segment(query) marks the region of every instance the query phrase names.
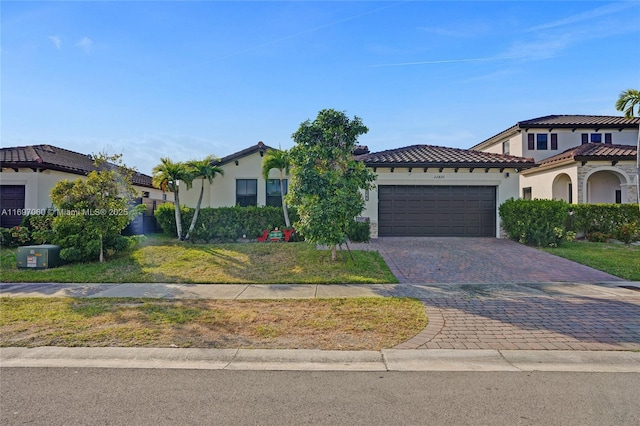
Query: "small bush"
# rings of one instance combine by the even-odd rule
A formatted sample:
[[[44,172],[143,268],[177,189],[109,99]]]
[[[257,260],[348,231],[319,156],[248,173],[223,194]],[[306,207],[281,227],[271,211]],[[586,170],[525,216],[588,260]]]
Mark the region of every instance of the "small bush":
[[[621,225],[616,228],[613,234],[614,238],[627,244],[634,241],[638,240],[640,229],[637,223],[633,222],[634,223],[626,223]]]
[[[612,235],[600,232],[593,232],[588,234],[587,235],[587,240],[590,242],[607,242],[608,239],[612,237],[610,236]]]
[[[350,226],[347,232],[347,235],[350,241],[355,242],[366,242],[370,241],[370,229],[369,222],[363,222],[353,221]]]

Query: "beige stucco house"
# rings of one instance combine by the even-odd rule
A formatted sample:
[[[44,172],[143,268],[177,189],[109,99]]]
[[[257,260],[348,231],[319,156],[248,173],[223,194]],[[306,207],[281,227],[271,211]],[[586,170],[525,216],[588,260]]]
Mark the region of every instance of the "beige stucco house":
[[[536,162],[537,167],[525,170],[519,176],[519,193],[522,198],[558,199],[573,203],[637,203],[638,170],[637,165],[637,150],[639,135],[640,118],[630,119],[614,116],[562,115],[553,115],[520,122],[471,148],[492,153],[500,153],[533,158]]]
[[[499,205],[507,199],[518,196],[518,173],[534,166],[533,160],[514,156],[424,145],[415,145],[408,147],[374,153],[364,150],[356,153],[356,158],[366,164],[377,176],[374,189],[362,192],[366,205],[361,215],[369,219],[372,237],[385,236],[498,236],[500,228],[498,210]],[[265,152],[272,148],[259,141],[258,144],[221,159],[217,164],[224,171],[224,175],[217,175],[210,185],[206,180],[202,206],[215,207],[239,205],[281,205],[278,169],[271,170],[267,181],[262,176],[262,160]],[[191,207],[196,205],[202,182],[196,180],[190,190],[180,189],[181,203]],[[286,194],[288,179],[286,175],[284,185]]]
[[[2,212],[0,219],[0,227],[10,227],[19,224],[24,213],[35,213],[52,207],[50,192],[57,182],[65,179],[73,180],[86,175],[95,169],[93,158],[89,155],[83,154],[49,145],[35,145],[31,146],[9,147],[0,149],[0,208]],[[140,196],[140,201],[147,206],[147,216],[152,216],[156,206],[164,202],[173,201],[173,194],[164,192],[152,186],[150,176],[136,172],[133,178],[133,184]]]

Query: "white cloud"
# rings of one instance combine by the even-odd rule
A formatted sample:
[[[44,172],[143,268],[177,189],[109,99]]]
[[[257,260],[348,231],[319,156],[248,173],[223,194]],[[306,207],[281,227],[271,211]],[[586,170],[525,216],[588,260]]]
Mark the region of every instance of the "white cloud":
[[[86,52],[88,53],[92,50],[93,42],[90,38],[86,37],[81,38],[76,44],[76,46],[82,49]]]
[[[560,27],[594,19],[617,13],[634,6],[633,2],[618,2],[590,10],[551,22],[533,27],[526,31],[532,32]]]
[[[60,36],[48,36],[49,39],[54,45],[57,49],[61,49],[62,45],[62,40]]]

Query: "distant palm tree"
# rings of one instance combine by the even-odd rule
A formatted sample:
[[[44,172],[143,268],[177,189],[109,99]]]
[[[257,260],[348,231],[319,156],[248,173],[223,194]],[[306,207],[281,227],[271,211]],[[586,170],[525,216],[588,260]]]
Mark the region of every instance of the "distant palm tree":
[[[270,170],[274,169],[278,169],[280,173],[280,190],[285,224],[288,229],[291,226],[289,218],[287,205],[285,200],[284,187],[283,183],[284,179],[284,173],[289,174],[290,164],[289,155],[286,150],[269,149],[265,154],[262,164],[262,170],[264,179],[267,181]]]
[[[638,108],[638,115],[640,115],[640,91],[635,89],[628,89],[628,90],[621,92],[615,106],[617,110],[624,112],[625,117],[630,119],[635,116],[634,109]],[[637,145],[637,173],[636,184],[639,209],[640,207],[640,124],[639,129]]]
[[[174,203],[176,226],[178,239],[182,241],[182,230],[181,215],[179,197],[179,181],[183,181],[189,189],[193,179],[184,163],[174,162],[168,158],[161,158],[161,163],[155,166],[152,172],[152,183],[156,188],[160,188],[164,191],[172,191],[174,194]]]
[[[626,118],[631,118],[635,117],[634,110],[637,106],[638,110],[638,114],[640,115],[640,91],[633,89],[628,89],[628,90],[621,92],[618,99],[616,103],[616,110],[623,111]]]
[[[196,160],[187,162],[186,165],[193,180],[200,178],[202,180],[200,192],[193,217],[185,239],[189,240],[194,229],[198,218],[204,191],[204,182],[206,178],[211,185],[216,174],[224,175],[224,171],[218,166],[213,164],[218,159],[214,156],[209,156],[202,160]]]

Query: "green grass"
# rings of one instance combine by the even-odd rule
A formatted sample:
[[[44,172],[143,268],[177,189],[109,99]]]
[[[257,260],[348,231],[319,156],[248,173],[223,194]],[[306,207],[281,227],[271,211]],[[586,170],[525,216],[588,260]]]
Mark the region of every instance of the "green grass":
[[[636,246],[610,243],[595,243],[578,241],[576,242],[565,242],[560,247],[554,248],[543,248],[544,251],[591,267],[608,273],[630,281],[640,281],[640,247]]]
[[[355,261],[351,260],[347,253],[336,262],[332,262],[328,251],[316,249],[313,245],[306,243],[245,243],[223,244],[192,244],[169,239],[165,237],[153,237],[139,248],[129,253],[121,254],[103,263],[93,263],[71,264],[45,270],[17,269],[16,264],[16,249],[0,249],[1,269],[0,281],[5,282],[73,282],[82,283],[93,282],[116,283],[126,282],[163,283],[328,283],[396,283],[396,279],[377,252],[352,251]]]

